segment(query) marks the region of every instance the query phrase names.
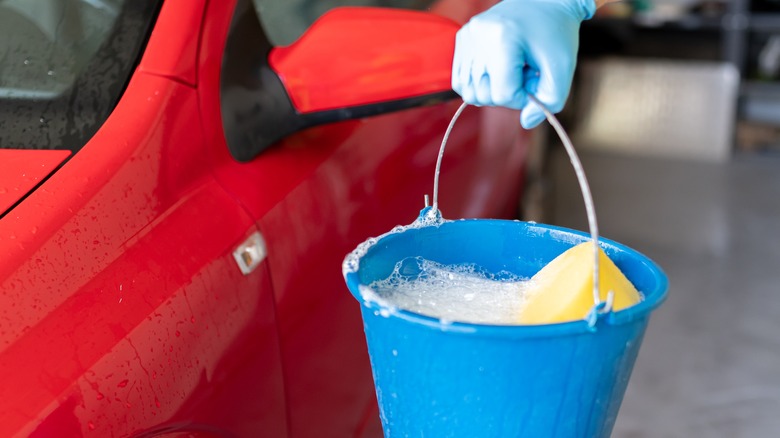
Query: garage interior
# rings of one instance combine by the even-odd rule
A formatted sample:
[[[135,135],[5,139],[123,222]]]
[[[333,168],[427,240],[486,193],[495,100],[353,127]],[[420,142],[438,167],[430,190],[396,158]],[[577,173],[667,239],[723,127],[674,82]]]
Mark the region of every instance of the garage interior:
[[[780,426],[780,243],[780,83],[780,1],[662,1],[612,5],[582,27],[580,64],[573,94],[563,115],[578,149],[591,184],[602,235],[639,250],[661,265],[670,279],[669,300],[653,315],[612,436],[620,438],[744,437],[775,436]],[[550,138],[531,177],[529,217],[586,231],[585,211],[575,176],[561,146]]]

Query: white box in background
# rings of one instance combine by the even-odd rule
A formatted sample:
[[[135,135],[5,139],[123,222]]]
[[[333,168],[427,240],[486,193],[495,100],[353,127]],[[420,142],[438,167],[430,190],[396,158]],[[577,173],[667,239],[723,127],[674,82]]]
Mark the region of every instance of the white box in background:
[[[729,159],[734,141],[736,111],[740,77],[736,68],[729,63],[646,59],[607,59],[597,61],[583,62],[579,67],[579,79],[576,94],[574,139],[576,145],[590,149],[607,150],[640,155],[689,159],[713,162],[723,162]]]

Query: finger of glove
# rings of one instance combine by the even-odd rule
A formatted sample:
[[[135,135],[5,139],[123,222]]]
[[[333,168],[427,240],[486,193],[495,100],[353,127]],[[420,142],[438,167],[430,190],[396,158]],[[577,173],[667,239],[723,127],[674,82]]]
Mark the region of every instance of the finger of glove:
[[[522,110],[520,120],[522,126],[526,129],[531,129],[539,125],[545,118],[545,115],[539,106],[528,98],[527,104]],[[536,96],[537,91],[540,78],[540,74],[538,70],[534,69],[529,66],[526,66],[523,71],[524,83],[525,90],[530,94]]]
[[[491,100],[494,105],[517,109],[523,108],[528,102],[523,75],[523,68],[525,64],[525,58],[523,49],[519,47],[513,47],[511,42],[501,41],[497,55],[491,56],[486,66],[486,70],[490,78],[490,84]]]
[[[487,73],[483,73],[481,76],[477,76],[477,73],[473,73],[472,78],[478,78],[475,88],[475,95],[476,105],[483,106],[493,106],[494,104],[491,97],[491,79]]]
[[[465,102],[474,105],[480,105],[477,95],[477,87],[482,74],[484,73],[484,69],[479,69],[475,72],[479,75],[475,76],[474,70],[476,47],[477,42],[474,37],[472,23],[467,23],[464,27],[460,29],[456,36],[456,47],[458,48],[457,73],[457,82],[453,88],[462,98]]]
[[[491,94],[491,79],[487,71],[488,66],[491,60],[487,54],[488,51],[483,48],[482,50],[477,50],[473,52],[473,58],[471,66],[471,78],[474,89],[474,104],[481,106],[489,106],[493,105]]]
[[[465,27],[456,32],[456,37],[451,76],[451,86],[454,91],[462,95],[462,91],[468,80],[468,76],[463,73],[470,73],[471,64],[471,60],[469,55],[470,49],[465,33],[466,28]]]
[[[544,121],[546,117],[543,111],[533,102],[529,102],[529,103],[522,111],[520,117],[520,121],[523,128],[528,129],[532,129],[537,126]]]
[[[526,90],[531,92],[555,114],[562,110],[569,93],[573,77],[576,60],[576,55],[560,47],[546,47],[537,50],[529,60],[530,67],[539,72],[538,83],[535,90]]]
[[[538,81],[534,89],[529,89],[531,81],[526,82],[526,91],[533,93],[537,99],[543,103],[552,113],[559,113],[563,108],[571,86],[575,62],[575,55],[568,52],[564,47],[544,47],[535,51],[529,59],[529,66],[534,70],[538,71]],[[540,108],[533,102],[529,102],[521,116],[521,124],[528,129],[537,126],[545,117]]]

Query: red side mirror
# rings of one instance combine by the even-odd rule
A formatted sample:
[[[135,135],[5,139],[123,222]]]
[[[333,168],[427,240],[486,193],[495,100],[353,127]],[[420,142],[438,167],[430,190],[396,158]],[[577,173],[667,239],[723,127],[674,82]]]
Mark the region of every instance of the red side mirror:
[[[288,46],[272,49],[268,58],[270,66],[279,76],[297,112],[301,114],[420,98],[441,93],[451,94],[451,72],[455,35],[460,25],[446,18],[428,13],[408,10],[361,7],[344,7],[331,10],[315,22],[298,41]]]
[[[249,0],[240,0],[238,4],[226,45],[222,68],[220,98],[224,130],[229,150],[236,160],[249,161],[282,138],[312,126],[375,115],[438,102],[457,96],[451,88],[451,70],[455,36],[460,25],[446,18],[428,13],[394,9],[349,7],[333,9],[315,22],[298,41],[287,47],[272,47]]]

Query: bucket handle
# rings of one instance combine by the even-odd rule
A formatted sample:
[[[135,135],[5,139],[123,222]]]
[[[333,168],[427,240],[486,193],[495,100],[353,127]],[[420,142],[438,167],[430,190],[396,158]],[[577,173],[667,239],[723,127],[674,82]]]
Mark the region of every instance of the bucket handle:
[[[541,109],[561,140],[568,155],[575,172],[585,204],[591,238],[594,243],[593,248],[594,265],[593,290],[594,306],[585,319],[592,328],[600,315],[609,313],[612,309],[614,291],[609,291],[606,300],[602,302],[600,298],[599,251],[599,233],[597,219],[593,200],[589,184],[579,157],[568,135],[558,120],[548,108],[533,95],[529,94],[529,98]],[[433,203],[428,213],[439,216],[438,205],[439,176],[445,147],[455,123],[468,104],[463,102],[453,116],[444,134],[438,155],[434,178],[433,197]]]

